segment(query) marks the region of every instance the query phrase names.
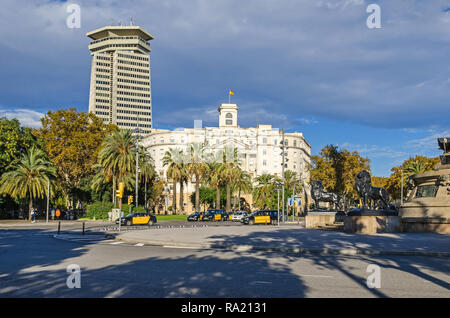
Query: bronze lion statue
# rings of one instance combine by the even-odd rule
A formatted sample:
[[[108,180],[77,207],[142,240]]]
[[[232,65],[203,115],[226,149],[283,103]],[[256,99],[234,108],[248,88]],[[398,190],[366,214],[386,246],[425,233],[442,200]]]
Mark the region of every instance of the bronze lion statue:
[[[320,207],[319,206],[319,202],[329,202],[332,207],[334,204],[334,208],[341,208],[341,199],[339,195],[335,193],[329,192],[325,192],[321,180],[316,180],[318,181],[313,181],[311,184],[311,195],[315,203],[316,208]]]
[[[363,170],[357,174],[355,181],[355,186],[356,190],[362,199],[363,201],[363,207],[367,207],[368,201],[370,199],[372,199],[376,206],[380,207],[387,210],[391,209],[389,196],[387,192],[384,188],[376,187],[372,186],[370,173],[366,170]]]

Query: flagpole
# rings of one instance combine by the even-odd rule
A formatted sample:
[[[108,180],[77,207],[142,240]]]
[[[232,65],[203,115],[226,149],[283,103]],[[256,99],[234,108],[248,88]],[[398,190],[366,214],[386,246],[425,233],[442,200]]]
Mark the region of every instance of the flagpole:
[[[229,88],[229,95],[228,93],[229,97],[229,103],[227,104],[231,104],[231,96],[230,91],[231,91]]]

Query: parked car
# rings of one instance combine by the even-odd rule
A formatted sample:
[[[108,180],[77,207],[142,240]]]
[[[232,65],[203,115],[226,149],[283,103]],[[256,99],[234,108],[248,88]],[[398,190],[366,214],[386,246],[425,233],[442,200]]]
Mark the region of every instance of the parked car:
[[[223,210],[208,210],[203,216],[202,221],[218,221],[222,220],[222,214],[224,213]]]
[[[205,213],[201,212],[195,212],[187,216],[187,221],[197,221],[202,220],[203,214]]]
[[[231,218],[231,221],[241,221],[243,217],[246,217],[248,215],[247,212],[243,211],[236,211],[238,212],[234,212]]]
[[[251,225],[256,224],[276,224],[278,219],[278,213],[277,211],[267,210],[259,210],[261,211],[256,211],[252,213],[248,216],[242,217],[241,221],[243,224],[247,224]]]
[[[130,226],[135,225],[143,225],[147,224],[151,226],[157,222],[156,216],[151,214],[145,213],[131,213],[126,216],[121,218],[121,224],[124,225]],[[116,224],[118,224],[120,219],[116,219]]]
[[[234,212],[224,212],[223,211],[221,220],[223,221],[227,221],[231,220],[232,217]]]

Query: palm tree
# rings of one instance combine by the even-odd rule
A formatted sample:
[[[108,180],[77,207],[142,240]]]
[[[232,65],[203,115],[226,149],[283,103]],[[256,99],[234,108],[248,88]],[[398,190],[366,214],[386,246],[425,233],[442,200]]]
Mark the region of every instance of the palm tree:
[[[227,195],[226,202],[226,212],[231,211],[231,187],[238,173],[237,170],[239,169],[238,156],[238,152],[237,148],[230,146],[226,146],[222,152],[222,159],[221,163],[219,167],[219,173],[223,181],[225,182]]]
[[[175,215],[177,213],[176,192],[177,181],[181,179],[182,171],[181,167],[182,163],[182,150],[178,149],[170,148],[166,152],[163,158],[163,165],[168,167],[166,172],[166,176],[168,180],[172,180],[173,184],[173,189],[172,210]]]
[[[276,179],[273,175],[267,174],[263,174],[253,179],[256,183],[253,193],[254,202],[259,208],[266,209],[269,203],[271,197],[274,191],[274,183]]]
[[[28,197],[29,199],[29,219],[31,219],[31,210],[33,206],[33,200],[36,198],[42,198],[46,195],[46,191],[49,181],[56,177],[56,169],[48,159],[44,152],[38,148],[32,147],[27,153],[23,155],[20,162],[14,170],[4,173],[0,181],[0,193],[7,194],[13,197],[21,199]]]
[[[133,177],[136,167],[136,155],[135,138],[130,130],[123,130],[113,132],[105,138],[98,156],[99,162],[103,169],[104,175],[113,177],[113,187],[116,179],[120,182],[124,182],[126,188],[131,188],[133,184]]]
[[[238,189],[239,211],[241,208],[241,192],[248,193],[250,193],[252,189],[252,183],[251,178],[248,172],[244,170],[240,169],[237,169],[237,171],[234,182],[236,189]]]
[[[187,170],[190,175],[192,180],[193,176],[195,179],[195,210],[200,212],[200,181],[202,177],[206,170],[206,165],[204,161],[204,157],[203,155],[204,149],[204,145],[201,143],[194,143],[190,145],[188,152],[188,158],[189,160],[187,166]]]
[[[296,192],[301,192],[303,188],[303,185],[296,172],[291,170],[286,170],[284,174],[284,179],[285,189],[292,191],[294,190],[294,184]]]
[[[221,188],[223,184],[222,176],[219,169],[220,165],[221,164],[215,161],[209,161],[206,166],[205,181],[208,185],[216,190],[216,209],[220,209],[221,203]]]
[[[184,187],[185,183],[187,186],[189,179],[189,174],[187,170],[187,165],[183,162],[180,166],[180,173],[179,177],[180,187],[180,207],[181,213],[184,213]]]
[[[432,166],[432,165],[421,160],[415,159],[417,160],[409,161],[405,169],[405,174],[406,172],[407,176],[411,176],[416,174],[423,173],[429,170],[431,170]]]
[[[143,146],[139,146],[138,148],[139,156],[139,174],[140,180],[144,182],[145,183],[144,194],[145,192],[144,207],[147,208],[147,183],[151,181],[152,177],[153,179],[155,175],[154,163],[153,159]]]

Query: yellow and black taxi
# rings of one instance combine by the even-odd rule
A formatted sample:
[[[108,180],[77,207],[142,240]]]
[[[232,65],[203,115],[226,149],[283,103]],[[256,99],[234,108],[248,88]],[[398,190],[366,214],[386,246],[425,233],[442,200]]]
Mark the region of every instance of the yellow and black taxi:
[[[156,223],[156,221],[157,223],[156,216],[151,214],[145,213],[131,213],[126,216],[121,218],[121,224],[129,226],[134,225],[150,225],[150,226]],[[117,218],[116,223],[117,225],[119,221]]]
[[[235,212],[223,212],[222,217],[222,221],[231,221],[233,216]]]
[[[204,221],[220,221],[222,220],[222,216],[224,212],[223,210],[208,210],[203,216],[201,220]]]
[[[187,221],[198,221],[202,220],[205,213],[203,212],[195,212],[187,216]]]
[[[251,225],[256,224],[276,224],[278,219],[278,212],[275,210],[260,210],[254,212],[247,216],[244,216],[241,220],[242,223]]]

